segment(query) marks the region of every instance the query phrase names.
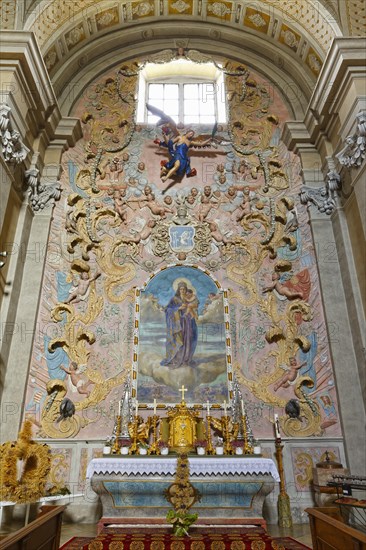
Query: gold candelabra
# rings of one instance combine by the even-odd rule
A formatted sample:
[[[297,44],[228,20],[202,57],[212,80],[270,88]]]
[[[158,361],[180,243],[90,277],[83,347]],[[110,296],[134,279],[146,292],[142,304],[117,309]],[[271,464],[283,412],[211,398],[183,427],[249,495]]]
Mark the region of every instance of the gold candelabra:
[[[132,443],[129,449],[129,453],[130,455],[136,453],[138,448],[137,446],[138,436],[138,431],[139,419],[138,415],[136,415],[130,425],[131,426],[132,436]]]
[[[119,452],[120,447],[119,446],[119,438],[121,434],[121,425],[122,419],[121,415],[117,415],[116,420],[115,440],[113,445],[112,448],[112,453],[114,454],[118,454]]]
[[[159,416],[155,414],[153,416],[148,418],[149,428],[149,430],[151,425],[152,427],[153,441],[149,447],[148,452],[149,456],[151,454],[160,454],[160,450],[157,443],[157,427],[159,420]]]
[[[247,426],[246,417],[245,415],[242,415],[241,419],[242,425],[243,434],[244,446],[244,454],[251,454],[253,453],[253,449],[248,440]]]
[[[224,453],[227,454],[231,454],[232,452],[231,439],[230,435],[229,422],[229,417],[225,415],[225,416],[221,418],[222,430],[223,435],[224,439]]]
[[[210,455],[213,454],[214,454],[214,448],[212,444],[211,427],[210,428],[211,417],[212,419],[211,415],[207,414],[206,418],[207,428],[207,436],[206,434],[207,441],[206,454]]]
[[[290,500],[288,495],[286,491],[286,487],[284,470],[283,465],[283,445],[281,445],[281,438],[277,436],[275,442],[276,452],[275,452],[278,465],[279,474],[280,478],[280,492],[278,496],[278,523],[280,527],[285,527],[287,528],[292,527],[292,517],[291,513]]]

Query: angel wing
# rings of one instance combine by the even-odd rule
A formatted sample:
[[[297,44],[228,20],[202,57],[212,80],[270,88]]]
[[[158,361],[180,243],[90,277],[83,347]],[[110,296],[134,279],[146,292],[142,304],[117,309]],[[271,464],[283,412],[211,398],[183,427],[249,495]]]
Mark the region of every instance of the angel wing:
[[[149,112],[154,115],[158,117],[159,117],[159,119],[156,124],[156,126],[162,126],[164,125],[169,127],[172,131],[175,136],[179,134],[175,121],[161,110],[154,106],[147,103],[146,102],[146,107]]]
[[[224,140],[225,139],[221,136],[217,136],[216,133],[218,128],[218,124],[219,123],[215,122],[211,134],[202,134],[194,137],[195,146],[194,144],[193,147],[212,147],[217,148],[219,144],[223,142]],[[208,139],[210,141],[207,143]],[[202,142],[202,146],[201,144],[200,142]]]

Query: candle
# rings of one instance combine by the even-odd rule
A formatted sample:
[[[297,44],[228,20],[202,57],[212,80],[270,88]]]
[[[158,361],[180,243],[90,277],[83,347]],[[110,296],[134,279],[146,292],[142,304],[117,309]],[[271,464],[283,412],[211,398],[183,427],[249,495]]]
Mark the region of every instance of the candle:
[[[138,402],[136,399],[135,410],[135,415],[137,418],[138,414]]]
[[[208,400],[207,402],[207,413],[209,416],[210,412],[210,405]]]
[[[244,407],[243,399],[241,399],[241,408],[243,418],[245,416]]]
[[[274,421],[275,431],[276,439],[281,439],[281,436],[279,428],[279,423],[278,414],[275,414],[274,417]]]
[[[119,401],[118,412],[118,416],[121,416],[121,412],[122,408],[121,400]]]
[[[156,415],[156,399],[154,399],[154,415]]]
[[[225,399],[223,404],[224,412],[225,418],[227,415],[226,405],[226,401]]]

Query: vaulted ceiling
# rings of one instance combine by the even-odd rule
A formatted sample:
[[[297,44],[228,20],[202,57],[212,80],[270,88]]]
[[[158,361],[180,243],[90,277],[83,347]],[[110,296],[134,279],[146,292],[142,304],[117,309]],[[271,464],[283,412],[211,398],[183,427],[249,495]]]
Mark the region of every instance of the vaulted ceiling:
[[[359,36],[364,34],[366,26],[366,8],[363,0],[185,0],[143,0],[127,2],[118,2],[112,0],[0,0],[1,28],[32,31],[35,35],[57,94],[61,94],[70,81],[77,79],[87,66],[100,71],[114,60],[143,56],[169,48],[194,48],[207,53],[228,55],[232,51],[234,58],[254,64],[261,59],[290,74],[297,70],[305,74],[306,82],[315,82],[334,37],[345,36]]]

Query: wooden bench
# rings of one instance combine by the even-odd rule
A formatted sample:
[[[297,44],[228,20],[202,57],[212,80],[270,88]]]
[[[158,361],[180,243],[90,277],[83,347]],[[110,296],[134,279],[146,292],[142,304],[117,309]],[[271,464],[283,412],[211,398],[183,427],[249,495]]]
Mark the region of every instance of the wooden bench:
[[[326,507],[324,508],[308,508],[305,510],[309,516],[310,526],[312,538],[313,550],[366,550],[366,534],[356,529],[345,524],[337,507]]]
[[[42,506],[41,510],[37,518],[26,526],[11,534],[0,541],[0,550],[58,550],[59,546],[63,512],[66,506]]]

